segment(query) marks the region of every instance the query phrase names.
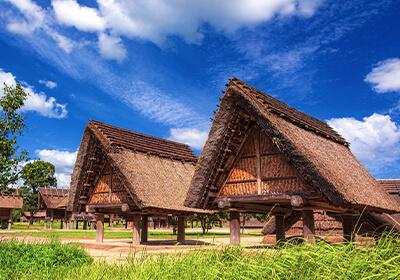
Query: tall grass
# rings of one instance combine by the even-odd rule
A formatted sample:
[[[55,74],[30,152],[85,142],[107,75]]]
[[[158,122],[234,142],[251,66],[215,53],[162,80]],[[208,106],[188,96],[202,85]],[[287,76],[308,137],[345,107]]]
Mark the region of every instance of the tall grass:
[[[93,263],[88,259],[83,258],[78,254],[69,255],[69,261],[57,261],[56,264],[43,262],[36,254],[32,255],[34,260],[28,265],[23,265],[25,275],[19,274],[15,278],[28,279],[358,279],[400,279],[400,245],[398,239],[389,236],[385,236],[364,246],[354,243],[332,244],[322,241],[315,244],[306,244],[296,245],[288,243],[278,247],[271,247],[247,249],[240,246],[208,247],[200,247],[191,253],[177,252],[173,254],[151,255],[144,252],[134,252],[126,262],[122,263],[109,264],[104,261],[98,261]],[[10,276],[9,270],[1,269],[1,277]],[[37,261],[41,262],[40,269],[30,269],[30,265],[34,266]],[[16,258],[12,257],[15,263]]]

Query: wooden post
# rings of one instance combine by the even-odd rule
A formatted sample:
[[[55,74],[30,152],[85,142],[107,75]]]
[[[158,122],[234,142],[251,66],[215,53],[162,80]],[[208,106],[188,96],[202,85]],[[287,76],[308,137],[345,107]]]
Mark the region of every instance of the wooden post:
[[[311,243],[315,241],[315,230],[314,219],[313,210],[302,210],[303,226],[303,236],[306,242],[307,242]]]
[[[11,230],[12,220],[12,209],[10,209],[10,213],[8,223],[8,230]]]
[[[74,220],[70,221],[71,224],[70,227],[72,231],[74,228]]]
[[[65,218],[64,223],[64,227],[67,231],[68,229],[68,222]]]
[[[281,215],[277,214],[276,216],[275,214],[275,219],[276,237],[276,242],[283,241],[285,240],[285,230],[284,215]]]
[[[129,228],[128,227],[128,221],[126,219],[125,224],[125,229]]]
[[[133,216],[133,239],[132,244],[135,245],[139,245],[140,243],[140,224],[141,216],[137,214]]]
[[[48,221],[44,220],[44,229],[47,229],[47,222]]]
[[[63,229],[63,221],[64,220],[60,219],[60,229]]]
[[[180,244],[184,244],[185,242],[185,217],[183,216],[178,216],[178,227],[177,240]]]
[[[124,224],[122,219],[120,223],[120,228],[123,229],[123,224]]]
[[[353,241],[354,235],[354,220],[352,215],[348,215],[344,214],[345,215],[342,215],[343,236],[345,240],[349,242]]]
[[[95,228],[95,224],[92,220],[91,225],[91,230],[94,230]]]
[[[240,212],[236,211],[231,211],[230,214],[230,244],[235,245],[241,244],[240,243]]]
[[[50,220],[51,218],[50,223],[50,229],[53,229],[53,221],[54,219],[53,210],[52,208],[50,214],[51,212]]]
[[[87,228],[87,223],[86,219],[83,223],[83,230],[86,230]]]
[[[141,239],[141,243],[146,243],[148,240],[148,217],[147,215],[143,215],[142,217],[142,221],[141,228],[142,226]]]
[[[97,219],[96,225],[97,223],[96,236],[96,242],[103,242],[104,230],[104,214],[97,214],[96,221]]]

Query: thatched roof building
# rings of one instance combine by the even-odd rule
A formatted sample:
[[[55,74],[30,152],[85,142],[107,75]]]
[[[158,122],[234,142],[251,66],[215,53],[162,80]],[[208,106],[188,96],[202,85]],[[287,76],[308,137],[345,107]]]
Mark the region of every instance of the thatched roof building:
[[[71,179],[70,195],[68,210],[76,212],[86,211],[100,213],[111,213],[125,216],[142,214],[171,214],[180,216],[203,212],[183,205],[197,160],[192,150],[186,145],[138,133],[96,121],[92,120],[86,126]]]
[[[0,192],[0,220],[7,221],[8,221],[8,229],[11,229],[12,215],[12,210],[15,209],[21,209],[23,204],[23,199],[19,195],[19,190],[17,189],[11,189],[9,190],[4,190]]]
[[[36,220],[42,218],[44,221],[44,227],[47,228],[47,221],[50,221],[50,229],[53,229],[53,220],[64,220],[65,225],[70,217],[71,217],[71,213],[67,211],[67,209],[69,198],[69,189],[53,188],[39,188],[38,201],[38,210],[45,213],[44,217],[38,216],[37,215]]]
[[[282,102],[237,79],[233,78],[227,86],[226,92],[223,96],[201,155],[185,202],[186,206],[207,209],[233,209],[237,211],[258,212],[271,212],[278,215],[288,215],[293,210],[306,211],[313,228],[312,210],[325,210],[343,214],[361,210],[394,213],[400,211],[400,207],[357,160],[348,147],[349,143],[326,123],[297,110]],[[279,218],[281,228],[283,221]]]

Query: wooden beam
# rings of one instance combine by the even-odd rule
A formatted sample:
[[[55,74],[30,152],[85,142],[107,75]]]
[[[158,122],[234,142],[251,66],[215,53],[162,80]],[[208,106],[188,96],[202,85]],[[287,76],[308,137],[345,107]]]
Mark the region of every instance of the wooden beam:
[[[311,243],[315,241],[315,230],[313,210],[304,210],[302,211],[303,225],[303,236],[306,242],[307,242]]]
[[[261,173],[261,165],[260,146],[260,131],[261,130],[257,129],[254,135],[255,137],[255,142],[256,160],[256,170],[257,184],[256,182],[257,188],[257,194],[260,195],[262,194],[262,190]]]
[[[240,212],[236,211],[231,211],[230,214],[230,244],[235,245],[241,244],[240,243]]]
[[[140,227],[141,215],[137,214],[135,215],[133,215],[133,237],[132,244],[135,245],[139,245],[140,243]]]
[[[142,226],[141,237],[141,242],[142,244],[147,242],[148,240],[148,216],[146,215],[142,215],[142,221],[141,228]]]
[[[354,219],[352,214],[348,215],[344,214],[345,215],[342,215],[343,236],[344,237],[346,241],[351,242],[354,238],[355,233],[354,232]]]
[[[276,237],[276,242],[278,243],[285,240],[285,230],[284,215],[275,215],[275,219]]]
[[[96,227],[97,225],[96,232],[96,242],[99,243],[103,242],[104,230],[104,214],[98,213],[100,214],[96,214]]]
[[[183,216],[178,216],[178,226],[177,241],[181,244],[185,244],[185,217]]]

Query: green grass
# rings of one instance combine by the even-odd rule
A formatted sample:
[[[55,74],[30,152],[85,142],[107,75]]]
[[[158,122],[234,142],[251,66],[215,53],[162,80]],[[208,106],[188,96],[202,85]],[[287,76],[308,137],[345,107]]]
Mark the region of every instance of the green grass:
[[[26,235],[36,237],[63,238],[95,238],[97,232],[93,231],[80,231],[69,230],[65,231],[20,231],[16,232],[0,231],[0,235]],[[186,232],[185,234],[186,238],[210,238],[225,237],[229,237],[229,233],[221,232],[212,232],[212,231],[206,234],[202,234],[202,232]],[[107,231],[107,229],[104,233],[104,238],[132,238],[132,230],[122,231]],[[174,236],[172,232],[162,231],[148,231],[148,238],[161,239],[176,239],[177,237],[175,234]],[[244,234],[240,235],[244,237],[253,236],[262,236],[259,232],[257,233]]]
[[[386,236],[375,242],[362,247],[353,243],[331,244],[321,241],[315,244],[303,244],[299,245],[287,244],[283,246],[258,249],[247,249],[240,246],[210,247],[200,247],[192,253],[176,253],[155,256],[141,252],[134,252],[127,262],[116,264],[108,264],[103,261],[92,262],[85,252],[74,245],[62,245],[56,241],[46,243],[26,245],[15,241],[0,241],[0,252],[6,252],[0,255],[0,279],[153,279],[358,279],[400,279],[400,244],[397,238]]]

